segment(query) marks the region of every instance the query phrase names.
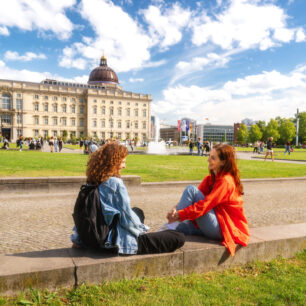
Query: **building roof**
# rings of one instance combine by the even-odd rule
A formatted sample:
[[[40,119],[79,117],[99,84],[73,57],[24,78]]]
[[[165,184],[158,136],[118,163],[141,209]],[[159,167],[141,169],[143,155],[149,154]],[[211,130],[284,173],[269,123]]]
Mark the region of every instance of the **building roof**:
[[[116,84],[118,84],[119,83],[118,78],[114,70],[107,66],[107,60],[105,56],[103,55],[100,60],[100,66],[99,66],[92,70],[89,77],[88,84],[111,83]]]

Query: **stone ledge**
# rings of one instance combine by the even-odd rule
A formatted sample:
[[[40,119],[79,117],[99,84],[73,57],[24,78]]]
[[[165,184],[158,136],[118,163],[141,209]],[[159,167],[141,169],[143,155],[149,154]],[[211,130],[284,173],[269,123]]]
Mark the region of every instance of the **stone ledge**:
[[[218,243],[198,236],[188,236],[185,245],[174,253],[134,256],[116,256],[88,250],[68,249],[49,250],[0,256],[0,294],[9,295],[30,288],[47,288],[51,290],[61,287],[72,287],[84,282],[90,284],[106,281],[144,277],[158,277],[194,273],[202,273],[213,270],[222,270],[227,268],[246,264],[255,260],[270,260],[278,256],[286,258],[294,256],[296,252],[303,250],[306,246],[306,223],[256,228],[251,229],[251,239],[248,247],[238,247],[235,257],[230,256],[226,249]]]

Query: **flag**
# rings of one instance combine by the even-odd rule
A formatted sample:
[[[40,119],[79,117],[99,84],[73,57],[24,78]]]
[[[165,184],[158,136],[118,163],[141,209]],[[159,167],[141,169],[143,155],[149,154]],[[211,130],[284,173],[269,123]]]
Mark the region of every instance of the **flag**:
[[[181,123],[179,119],[178,121],[178,130],[180,133],[181,129]]]
[[[187,133],[190,127],[190,124],[189,120],[186,120],[186,131]]]
[[[182,132],[186,132],[186,120],[181,120],[181,130]]]
[[[193,121],[191,121],[190,125],[190,129],[192,133],[193,125]]]

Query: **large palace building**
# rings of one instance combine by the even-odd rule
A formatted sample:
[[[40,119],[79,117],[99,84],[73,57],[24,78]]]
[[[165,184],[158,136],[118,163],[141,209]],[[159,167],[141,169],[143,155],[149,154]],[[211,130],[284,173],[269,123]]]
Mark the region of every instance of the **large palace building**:
[[[116,74],[107,64],[106,58],[102,55],[100,65],[91,71],[87,85],[46,79],[40,83],[6,80],[0,80],[0,104],[1,134],[12,141],[16,140],[19,136],[30,137],[44,137],[53,136],[58,137],[63,135],[63,131],[67,131],[68,137],[96,137],[100,139],[116,138],[124,140],[136,138],[140,141],[146,141],[149,136],[151,94],[141,94],[124,91],[120,85]]]

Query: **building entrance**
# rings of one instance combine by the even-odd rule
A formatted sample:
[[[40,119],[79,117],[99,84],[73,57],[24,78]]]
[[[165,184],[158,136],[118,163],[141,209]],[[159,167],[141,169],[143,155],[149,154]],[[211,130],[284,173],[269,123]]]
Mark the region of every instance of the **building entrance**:
[[[10,142],[11,136],[11,129],[9,128],[2,128],[2,134],[3,138],[5,138],[9,140]]]

